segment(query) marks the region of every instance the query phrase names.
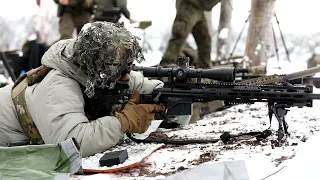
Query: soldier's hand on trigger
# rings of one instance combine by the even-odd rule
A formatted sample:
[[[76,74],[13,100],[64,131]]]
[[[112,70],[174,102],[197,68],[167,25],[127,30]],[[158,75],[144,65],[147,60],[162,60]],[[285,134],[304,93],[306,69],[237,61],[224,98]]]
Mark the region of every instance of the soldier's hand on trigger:
[[[59,0],[59,4],[64,5],[69,5],[69,3],[70,5],[69,0]]]
[[[135,92],[129,101],[121,112],[116,112],[115,115],[117,118],[121,123],[121,128],[124,132],[135,133],[142,133],[146,132],[151,123],[152,120],[154,119],[155,113],[160,112],[165,110],[165,108],[163,105],[151,104],[139,104],[140,100],[140,97],[139,92]]]

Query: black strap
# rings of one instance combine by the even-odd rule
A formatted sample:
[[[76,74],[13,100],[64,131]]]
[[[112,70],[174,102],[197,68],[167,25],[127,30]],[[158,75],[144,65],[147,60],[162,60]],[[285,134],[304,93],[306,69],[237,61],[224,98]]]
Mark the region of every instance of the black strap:
[[[178,145],[198,144],[218,143],[220,140],[225,144],[226,144],[232,140],[232,138],[234,138],[242,136],[250,136],[258,138],[256,139],[258,140],[265,139],[272,134],[271,130],[267,129],[263,131],[254,131],[252,132],[235,134],[233,135],[227,132],[223,133],[220,137],[219,139],[189,139],[185,140],[165,139],[155,139],[151,137],[149,137],[143,140],[134,138],[131,133],[127,133],[125,134],[129,137],[128,138],[135,142],[140,143],[160,143]]]

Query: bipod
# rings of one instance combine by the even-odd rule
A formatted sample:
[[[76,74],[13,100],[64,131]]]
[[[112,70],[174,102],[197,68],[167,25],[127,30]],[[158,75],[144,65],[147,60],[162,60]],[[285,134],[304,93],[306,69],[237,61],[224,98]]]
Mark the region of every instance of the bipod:
[[[273,113],[278,121],[278,129],[277,134],[278,138],[278,142],[281,143],[285,141],[288,135],[290,135],[288,131],[288,125],[285,119],[285,116],[289,110],[285,108],[289,108],[289,106],[284,104],[274,104],[271,102],[272,103],[268,103],[268,112],[270,124],[271,127],[271,124],[273,115]]]

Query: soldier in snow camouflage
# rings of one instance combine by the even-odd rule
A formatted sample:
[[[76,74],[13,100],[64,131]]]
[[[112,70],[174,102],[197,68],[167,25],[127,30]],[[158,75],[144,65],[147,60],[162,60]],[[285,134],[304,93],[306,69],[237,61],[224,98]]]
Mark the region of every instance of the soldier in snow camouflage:
[[[12,143],[23,142],[27,144],[55,144],[70,138],[75,138],[79,144],[84,157],[102,152],[123,140],[125,133],[142,133],[146,131],[154,118],[155,113],[164,111],[164,106],[152,104],[139,104],[139,93],[151,93],[154,89],[163,87],[162,81],[145,79],[142,74],[138,72],[131,71],[131,65],[134,60],[143,61],[142,50],[138,43],[137,37],[133,36],[121,23],[95,22],[84,26],[76,39],[61,40],[51,46],[42,58],[42,66],[38,69],[29,71],[16,82],[14,86],[9,85],[0,89],[0,108],[7,113],[0,113],[0,146],[7,146]],[[131,98],[124,108],[114,113],[107,113],[93,119],[87,117],[90,112],[86,111],[87,99],[95,100],[94,96],[98,95],[97,90],[108,92],[115,88],[116,81],[128,85],[122,91],[132,94]]]

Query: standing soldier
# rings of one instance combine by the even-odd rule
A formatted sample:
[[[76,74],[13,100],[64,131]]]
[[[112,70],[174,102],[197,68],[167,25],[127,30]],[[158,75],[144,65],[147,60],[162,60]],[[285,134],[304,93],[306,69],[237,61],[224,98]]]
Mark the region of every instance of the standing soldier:
[[[115,23],[118,22],[121,17],[121,13],[122,14],[131,22],[129,23],[135,23],[136,21],[131,18],[130,12],[127,7],[127,0],[95,0],[95,3],[97,7],[95,9],[94,16],[94,20],[97,21],[104,21],[111,22]]]
[[[316,47],[314,50],[314,51],[311,58],[309,60],[308,58],[307,64],[307,68],[309,68],[316,67],[319,63],[320,65],[320,47]]]
[[[60,39],[67,39],[72,38],[72,33],[73,35],[74,28],[76,28],[78,34],[81,30],[84,24],[90,22],[92,12],[92,8],[93,0],[54,0],[58,5],[58,12],[57,14],[60,19],[59,24],[59,31],[61,36]]]
[[[307,61],[307,68],[312,68],[318,66],[320,63],[320,47],[316,47],[314,50],[313,55],[312,53],[311,59],[310,57]],[[313,74],[313,75],[307,77],[311,77],[315,75]]]
[[[203,11],[210,11],[215,5],[222,0],[176,0],[176,16],[173,24],[172,31],[172,35],[169,41],[167,49],[162,58],[160,65],[166,65],[170,64],[175,63],[183,45],[188,35],[192,33],[196,42],[198,48],[199,68],[211,68],[211,56],[210,58],[211,50],[211,37],[209,31],[208,25]]]

